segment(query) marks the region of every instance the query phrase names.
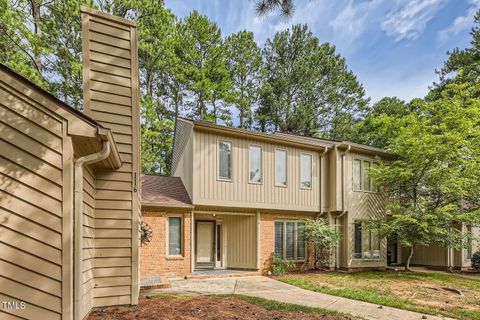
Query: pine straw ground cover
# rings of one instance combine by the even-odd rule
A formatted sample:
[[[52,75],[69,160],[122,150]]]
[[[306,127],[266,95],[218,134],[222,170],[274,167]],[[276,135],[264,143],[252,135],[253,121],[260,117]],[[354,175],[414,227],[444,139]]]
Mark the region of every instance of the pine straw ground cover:
[[[465,320],[480,320],[480,277],[452,274],[441,272],[371,271],[373,272],[344,273],[332,272],[319,272],[299,274],[293,274],[277,277],[276,279],[305,289],[373,303],[428,314],[444,316]]]
[[[103,308],[92,311],[87,320],[102,320],[109,319],[114,320],[147,319],[166,319],[191,320],[195,319],[210,320],[219,320],[223,319],[236,320],[302,320],[306,319],[321,320],[361,320],[361,318],[353,317],[321,309],[305,307],[291,304],[280,303],[268,300],[243,296],[204,296],[188,297],[165,295],[158,295],[151,298],[141,297],[137,306],[124,306]]]

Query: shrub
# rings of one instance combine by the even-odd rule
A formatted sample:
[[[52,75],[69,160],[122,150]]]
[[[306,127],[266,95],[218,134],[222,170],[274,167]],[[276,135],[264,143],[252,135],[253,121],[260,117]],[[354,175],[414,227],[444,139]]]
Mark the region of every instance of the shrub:
[[[286,260],[279,256],[273,253],[272,258],[272,274],[275,275],[282,275],[287,274],[287,273],[295,268],[295,264],[294,262],[290,260]]]
[[[472,266],[475,271],[480,271],[480,251],[478,251],[472,256],[471,260]]]

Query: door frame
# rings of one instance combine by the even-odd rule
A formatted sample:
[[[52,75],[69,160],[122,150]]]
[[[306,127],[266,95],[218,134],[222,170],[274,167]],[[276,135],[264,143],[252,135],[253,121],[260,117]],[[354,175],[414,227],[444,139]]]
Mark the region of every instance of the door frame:
[[[195,238],[195,246],[194,263],[195,269],[201,268],[204,269],[211,269],[215,268],[216,264],[216,225],[217,225],[215,220],[195,220],[195,230],[194,234]],[[213,227],[212,230],[213,234],[212,249],[213,260],[210,262],[198,262],[197,260],[198,246],[199,239],[198,238],[198,223],[200,222],[207,223],[211,223]]]

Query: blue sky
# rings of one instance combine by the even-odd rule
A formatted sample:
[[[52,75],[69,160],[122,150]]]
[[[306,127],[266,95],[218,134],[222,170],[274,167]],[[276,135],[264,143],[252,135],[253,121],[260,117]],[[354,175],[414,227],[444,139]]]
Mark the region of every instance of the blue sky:
[[[285,21],[276,15],[260,18],[255,15],[255,2],[251,0],[166,0],[166,7],[171,9],[177,16],[184,17],[194,10],[206,15],[221,28],[224,36],[245,29],[254,32],[256,40],[261,47],[266,39],[273,36],[276,31],[285,29],[293,24],[306,23],[321,42],[328,42],[336,46],[338,52],[345,57],[349,68],[352,69],[366,89],[366,93],[375,101],[385,96],[395,96],[407,100],[417,97],[423,97],[428,91],[428,86],[438,79],[433,70],[440,68],[447,57],[446,52],[456,47],[462,48],[469,45],[470,37],[469,32],[473,24],[473,17],[476,10],[480,8],[480,0],[310,0],[303,1],[295,0],[296,9],[292,19]]]

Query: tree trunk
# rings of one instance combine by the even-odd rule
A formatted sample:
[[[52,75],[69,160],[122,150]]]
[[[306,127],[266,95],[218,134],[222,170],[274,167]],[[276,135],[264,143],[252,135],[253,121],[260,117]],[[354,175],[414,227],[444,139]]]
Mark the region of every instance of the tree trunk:
[[[407,271],[411,271],[410,267],[410,263],[413,256],[414,250],[413,244],[410,248],[409,256],[408,257],[406,262],[405,269]]]
[[[33,0],[31,1],[32,9],[32,13],[34,25],[34,32],[38,37],[39,39],[42,35],[42,32],[40,27],[41,19],[41,4],[39,0]],[[34,50],[35,62],[37,68],[41,73],[43,68],[42,64],[41,57],[39,50]]]

